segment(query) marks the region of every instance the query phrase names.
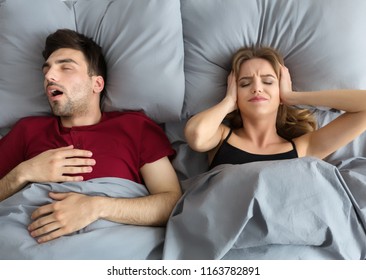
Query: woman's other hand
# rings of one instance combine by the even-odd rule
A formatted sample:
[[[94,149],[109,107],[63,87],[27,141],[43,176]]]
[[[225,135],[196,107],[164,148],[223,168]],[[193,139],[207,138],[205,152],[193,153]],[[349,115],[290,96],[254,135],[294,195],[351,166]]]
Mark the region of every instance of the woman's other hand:
[[[230,103],[232,103],[232,110],[229,112],[231,112],[237,109],[237,84],[235,75],[234,71],[231,71],[227,79],[227,90],[225,99],[230,100]]]
[[[280,99],[282,103],[290,105],[290,101],[289,97],[293,94],[292,88],[292,84],[291,77],[289,71],[287,67],[283,65],[281,65],[280,74]]]

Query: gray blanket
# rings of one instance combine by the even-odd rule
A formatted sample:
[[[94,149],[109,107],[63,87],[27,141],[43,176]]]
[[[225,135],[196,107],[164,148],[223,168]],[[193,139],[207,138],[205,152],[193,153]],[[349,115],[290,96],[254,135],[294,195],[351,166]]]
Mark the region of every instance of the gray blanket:
[[[116,197],[133,197],[144,196],[148,194],[147,189],[142,185],[126,180],[115,178],[102,178],[83,182],[58,184],[54,183],[44,184],[31,184],[18,193],[0,203],[0,259],[161,259],[165,232],[165,228],[136,226],[120,224],[102,220],[98,220],[78,232],[40,245],[28,234],[27,227],[31,221],[29,216],[37,207],[52,202],[48,195],[49,191],[62,192],[67,192],[71,191],[85,194]]]
[[[323,161],[311,158],[303,158],[290,160],[261,162],[240,165],[221,165],[210,171],[182,182],[185,193],[174,210],[167,226],[163,257],[165,259],[366,259],[366,159],[357,159],[342,163],[339,169]]]

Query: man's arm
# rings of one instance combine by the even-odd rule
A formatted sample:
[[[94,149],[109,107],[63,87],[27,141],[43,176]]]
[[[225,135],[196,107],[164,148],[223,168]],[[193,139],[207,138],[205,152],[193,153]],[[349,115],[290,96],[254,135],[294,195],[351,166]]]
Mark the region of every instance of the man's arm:
[[[92,154],[90,151],[75,149],[71,146],[49,150],[42,153],[29,160],[23,162],[18,165],[0,180],[0,202],[22,189],[28,182],[52,182],[79,181],[83,180],[83,176],[72,176],[72,174],[77,174],[88,173],[92,171],[92,166],[95,165],[95,160],[90,158]]]
[[[21,175],[20,166],[17,166],[0,180],[0,202],[5,199],[9,197],[24,187],[26,183],[22,176]]]
[[[164,157],[152,163],[145,164],[140,170],[150,194],[148,196],[136,198],[116,198],[91,196],[75,193],[50,193],[51,198],[58,200],[54,203],[40,207],[33,213],[32,217],[35,221],[29,225],[29,229],[32,236],[38,239],[38,242],[42,243],[79,230],[99,219],[104,219],[120,223],[150,226],[160,226],[165,225],[176,203],[181,195],[181,190],[177,176],[168,158]]]
[[[160,226],[165,225],[176,203],[181,195],[181,190],[177,176],[175,171],[167,157],[165,157],[152,163],[145,164],[140,170],[150,194],[150,196],[133,199],[123,199],[125,200],[113,199],[110,203],[101,198],[100,213],[100,218],[106,219],[111,221],[130,224],[156,226]]]

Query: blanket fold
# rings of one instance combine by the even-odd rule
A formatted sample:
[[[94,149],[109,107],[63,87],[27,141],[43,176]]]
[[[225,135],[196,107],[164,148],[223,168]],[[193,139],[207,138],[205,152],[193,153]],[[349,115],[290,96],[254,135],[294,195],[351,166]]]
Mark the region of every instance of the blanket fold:
[[[364,219],[365,215],[364,209],[359,209],[361,198],[356,205],[348,185],[352,185],[356,188],[366,190],[366,164],[363,160],[363,170],[362,179],[349,176],[344,180],[340,171],[335,167],[323,161],[312,158],[302,158],[290,160],[261,162],[239,165],[221,165],[212,170],[183,182],[183,186],[186,191],[174,210],[168,223],[163,255],[163,259],[364,259],[366,255],[366,240]]]
[[[31,221],[29,216],[37,207],[53,202],[47,193],[52,192],[76,192],[90,195],[128,198],[146,196],[148,192],[145,186],[128,180],[116,178],[100,178],[84,182],[52,183],[43,184],[37,183],[30,184],[22,190],[0,203],[0,259],[161,259],[165,232],[165,228],[159,227],[148,227],[120,224],[104,220],[99,220],[77,232],[39,245],[34,238],[30,236],[27,227]]]

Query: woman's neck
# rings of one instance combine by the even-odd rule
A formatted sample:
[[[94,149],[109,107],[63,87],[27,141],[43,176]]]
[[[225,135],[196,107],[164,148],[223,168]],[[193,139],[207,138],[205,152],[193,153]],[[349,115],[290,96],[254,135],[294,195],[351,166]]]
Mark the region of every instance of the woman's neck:
[[[241,137],[245,138],[255,146],[259,148],[263,148],[271,144],[281,142],[284,140],[277,134],[276,124],[275,121],[261,120],[257,120],[254,122],[248,121],[244,121],[242,133]]]

